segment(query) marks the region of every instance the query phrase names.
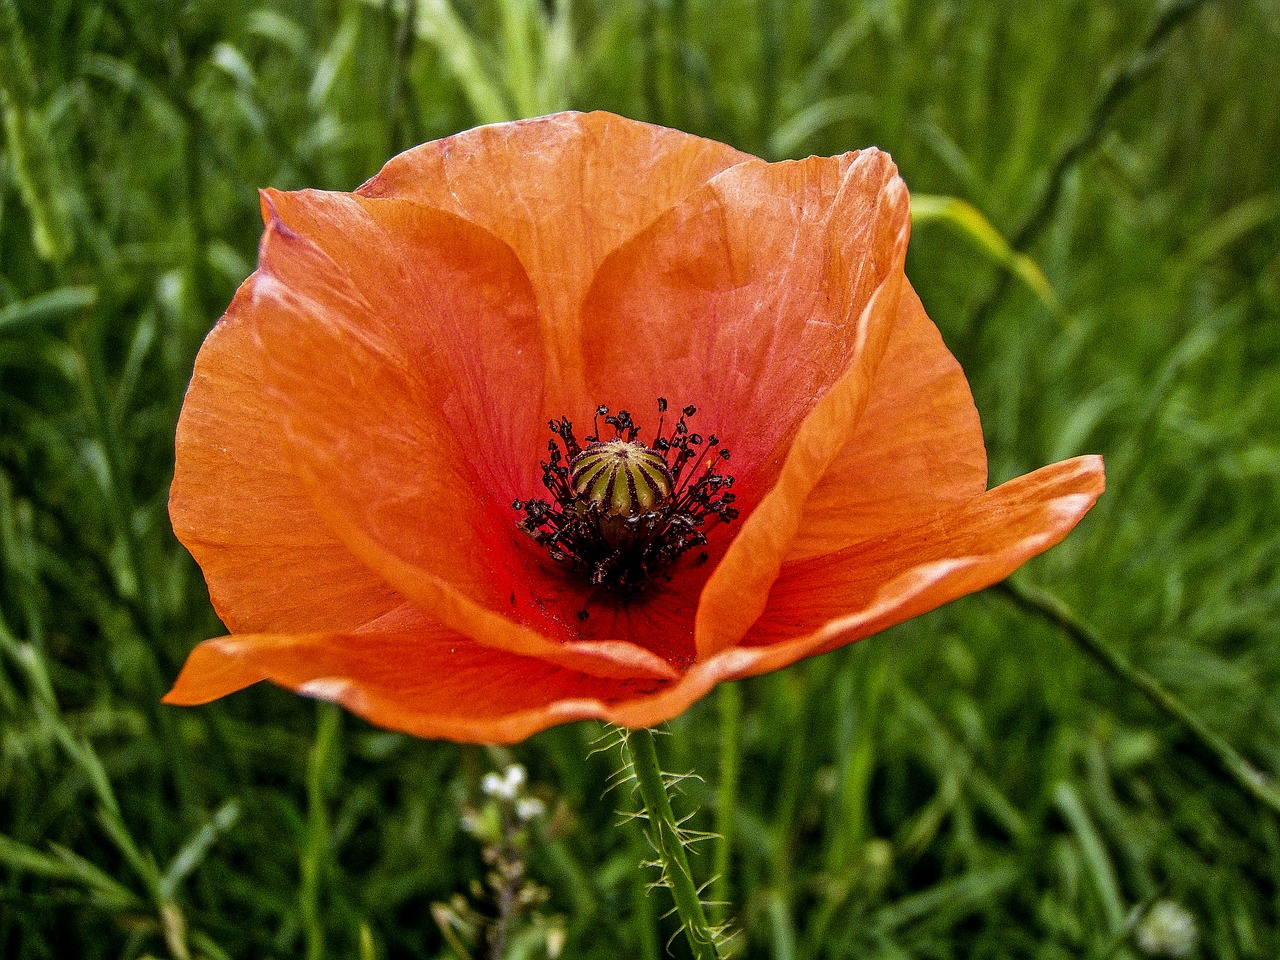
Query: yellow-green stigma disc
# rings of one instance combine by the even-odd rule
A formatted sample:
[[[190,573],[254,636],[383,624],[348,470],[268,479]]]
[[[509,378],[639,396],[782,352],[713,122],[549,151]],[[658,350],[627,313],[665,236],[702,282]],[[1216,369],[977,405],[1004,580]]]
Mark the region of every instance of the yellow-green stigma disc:
[[[598,504],[607,514],[620,517],[635,516],[661,507],[672,493],[672,479],[663,458],[657,453],[641,443],[619,439],[591,444],[569,463],[570,481],[575,496],[585,502]]]

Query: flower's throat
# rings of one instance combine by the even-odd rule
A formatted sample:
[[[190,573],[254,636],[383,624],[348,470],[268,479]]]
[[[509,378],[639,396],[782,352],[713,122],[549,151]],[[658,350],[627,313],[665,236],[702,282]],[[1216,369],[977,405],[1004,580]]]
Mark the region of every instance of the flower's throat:
[[[548,423],[555,437],[548,442],[549,460],[542,462],[543,482],[553,499],[516,500],[512,507],[524,513],[519,526],[547,550],[555,561],[566,564],[594,585],[621,594],[634,593],[690,549],[707,544],[705,528],[709,519],[728,524],[738,516],[732,491],[733,477],[718,470],[731,456],[716,437],[690,432],[687,422],[697,409],[687,405],[668,435],[664,436],[667,402],[659,398],[659,426],[650,446],[638,440],[640,430],[626,410],[610,416],[607,406],[596,408],[593,433],[579,442],[567,417]],[[601,438],[600,418],[614,432],[613,438]]]

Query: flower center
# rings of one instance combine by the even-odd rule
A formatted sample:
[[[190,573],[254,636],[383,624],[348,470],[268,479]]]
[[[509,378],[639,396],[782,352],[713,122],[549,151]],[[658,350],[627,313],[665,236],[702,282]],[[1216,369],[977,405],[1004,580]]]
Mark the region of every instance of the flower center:
[[[619,439],[592,444],[569,462],[569,478],[571,488],[577,500],[599,505],[610,516],[626,518],[659,508],[669,500],[672,492],[672,479],[664,459],[642,443]]]
[[[550,423],[549,459],[542,462],[543,482],[552,499],[515,500],[513,507],[524,514],[519,526],[547,550],[555,561],[566,564],[592,584],[622,594],[634,592],[689,550],[707,543],[705,528],[710,520],[726,524],[737,518],[732,477],[718,470],[731,456],[714,435],[704,436],[690,431],[688,421],[697,412],[694,406],[685,407],[668,435],[664,435],[667,401],[658,399],[659,425],[651,445],[638,440],[640,429],[626,410],[612,416],[604,405],[596,408],[593,433],[580,444],[567,417]],[[601,438],[600,418],[615,436]]]

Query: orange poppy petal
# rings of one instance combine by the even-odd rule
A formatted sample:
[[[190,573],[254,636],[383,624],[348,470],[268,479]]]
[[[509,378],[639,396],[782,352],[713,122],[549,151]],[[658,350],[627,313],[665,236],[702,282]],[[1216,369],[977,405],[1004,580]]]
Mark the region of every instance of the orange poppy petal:
[[[510,630],[506,625],[498,624],[499,638],[481,635],[477,642],[487,646],[530,657],[593,676],[616,679],[675,679],[681,674],[672,664],[674,660],[660,651],[651,650],[642,642],[648,638],[636,632],[589,630],[565,631],[557,623],[541,633],[535,627],[530,635],[519,633],[513,638],[503,639],[501,634]],[[359,632],[383,632],[430,631],[438,629],[437,621],[412,604],[404,604],[375,621],[359,628]],[[547,594],[547,607],[554,610],[557,605],[557,598]],[[567,619],[580,626],[583,622],[571,614]],[[557,578],[553,583],[558,587],[565,579]],[[578,604],[572,608],[574,614],[582,606]],[[478,631],[484,622],[476,620]]]
[[[745,676],[779,669],[803,657],[819,654],[872,634],[1002,580],[1029,559],[1061,541],[1092,506],[1106,485],[1101,457],[1085,456],[1047,466],[989,491],[931,523],[857,545],[834,554],[786,564],[771,591],[768,609],[745,636],[736,675]]]
[[[539,395],[541,376],[534,309],[522,269],[507,247],[491,235],[450,215],[411,203],[307,192],[267,196],[268,224],[253,298],[274,316],[255,330],[268,392],[290,444],[290,461],[326,523],[350,550],[404,596],[450,627],[482,643],[609,675],[671,676],[672,668],[659,658],[628,644],[565,645],[496,612],[531,606],[536,587],[510,501],[531,485],[525,476],[537,468],[540,423],[531,419],[528,400]],[[378,249],[382,255],[366,265],[353,249]]]
[[[510,248],[489,232],[451,214],[404,201],[367,199],[356,195],[309,190],[290,193],[263,191],[263,208],[267,229],[262,242],[257,299],[271,302],[293,319],[257,329],[279,348],[287,370],[304,369],[312,359],[292,345],[291,336],[322,336],[323,370],[341,382],[328,385],[353,406],[376,401],[377,382],[363,383],[343,367],[345,345],[350,341],[391,369],[403,399],[428,409],[415,411],[424,428],[449,441],[495,498],[508,500],[538,474],[537,455],[545,447],[545,425],[529,415],[542,396],[544,360],[537,313],[528,279]],[[347,428],[347,441],[360,437],[360,419],[333,424],[333,435]],[[443,465],[419,459],[414,468]]]
[[[715,433],[733,452],[732,469],[742,490],[769,485],[778,472],[778,451],[813,405],[837,381],[864,347],[861,317],[872,294],[900,267],[908,215],[906,192],[888,155],[874,149],[837,157],[768,164],[758,161],[741,164],[715,177],[606,259],[584,303],[583,346],[591,401],[629,410],[648,431],[659,396],[677,409],[691,403],[701,408],[690,427],[704,434]]]
[[[581,396],[582,371],[579,305],[598,267],[608,253],[721,170],[752,158],[724,144],[601,112],[570,113],[479,128],[411,149],[388,162],[381,172],[357,191],[364,196],[407,198],[455,213],[491,231],[514,249],[530,275],[543,319],[548,355],[548,385],[554,397],[539,419],[569,413]]]
[[[908,282],[904,287],[885,353],[874,378],[870,399],[857,426],[804,502],[801,522],[785,559],[791,561],[837,551],[867,539],[927,523],[987,490],[987,464],[981,426],[966,378]]]
[[[827,268],[840,275],[852,269],[844,261],[847,250],[878,266],[856,284],[859,295],[849,296],[847,328],[841,340],[843,365],[831,367],[839,375],[799,424],[787,446],[775,481],[757,504],[746,500],[751,511],[703,589],[695,630],[698,658],[702,660],[737,643],[764,609],[768,593],[802,526],[805,502],[858,428],[873,395],[873,385],[895,326],[905,279],[902,268],[909,231],[906,192],[896,175],[885,184],[878,204],[861,203],[860,221],[870,216],[877,225],[871,232],[872,250],[860,249],[858,244],[835,244],[830,259],[841,269]],[[772,382],[762,397],[788,397],[788,387]],[[776,457],[767,459],[764,468],[775,470]]]
[[[656,576],[640,594],[619,598],[590,584],[586,579],[546,559],[536,596],[531,598],[534,608],[542,610],[546,615],[538,624],[544,631],[577,644],[615,641],[643,648],[679,670],[686,668],[695,660],[694,620],[700,592],[716,555],[716,544],[708,547],[709,559],[701,562],[697,555],[683,557],[664,575]]]
[[[596,719],[636,726],[649,726],[675,716],[708,691],[718,678],[711,668],[673,683],[651,679],[605,679],[481,645],[437,626],[376,633],[261,634],[225,637],[203,642],[192,653],[164,702],[177,705],[201,705],[265,679],[305,695],[336,702],[377,725],[415,735],[472,742],[507,743],[518,741],[552,725],[583,719]]]
[[[534,425],[514,409],[518,397],[539,394],[540,363],[521,366],[518,357],[536,320],[518,262],[497,240],[447,214],[395,201],[373,201],[339,195],[312,195],[269,198],[272,216],[263,240],[254,300],[274,314],[253,331],[262,355],[265,384],[291,446],[291,462],[306,482],[323,516],[345,540],[353,526],[410,564],[430,570],[473,598],[494,604],[512,575],[507,546],[498,538],[497,506],[520,490],[503,463],[512,447],[534,456]],[[343,243],[381,251],[371,262],[330,256],[324,248]],[[460,332],[470,319],[476,327],[488,326],[494,353],[484,358],[475,332]],[[381,237],[383,216],[395,212],[410,236]],[[439,342],[457,333],[458,354],[447,355]],[[281,215],[315,210],[309,222]],[[332,225],[320,233],[322,217]]]
[[[216,612],[232,632],[349,629],[376,618],[402,602],[394,590],[350,552],[319,517],[304,486],[289,468],[287,445],[263,386],[262,373],[249,331],[264,318],[251,302],[252,278],[241,287],[224,317],[208,336],[198,356],[177,429],[176,464],[169,505],[174,532],[201,565]]]

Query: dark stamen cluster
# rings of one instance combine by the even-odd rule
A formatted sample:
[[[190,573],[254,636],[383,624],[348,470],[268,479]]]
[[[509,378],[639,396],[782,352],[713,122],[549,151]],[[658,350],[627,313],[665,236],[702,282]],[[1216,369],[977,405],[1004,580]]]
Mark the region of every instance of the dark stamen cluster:
[[[587,578],[591,584],[623,593],[634,591],[689,550],[707,543],[705,528],[710,519],[728,523],[737,518],[732,477],[718,470],[731,456],[715,435],[703,436],[690,430],[687,422],[697,412],[694,406],[686,406],[668,434],[664,435],[667,402],[659,398],[659,425],[653,442],[647,446],[638,440],[640,429],[626,410],[612,416],[604,405],[596,409],[592,434],[579,443],[568,418],[548,422],[554,437],[548,442],[549,459],[542,462],[543,482],[552,499],[515,500],[513,507],[524,513],[519,526],[547,550],[555,561],[567,564]],[[601,439],[601,418],[614,437]]]

